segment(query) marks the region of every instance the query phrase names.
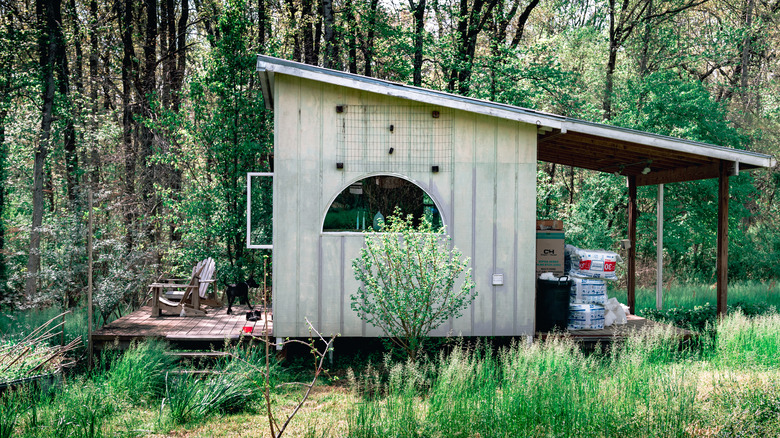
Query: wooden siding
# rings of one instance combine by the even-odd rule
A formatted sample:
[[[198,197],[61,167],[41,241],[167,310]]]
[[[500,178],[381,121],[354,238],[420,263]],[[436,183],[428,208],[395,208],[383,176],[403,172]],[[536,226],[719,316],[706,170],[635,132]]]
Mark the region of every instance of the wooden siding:
[[[455,245],[470,259],[478,295],[472,306],[458,319],[446,324],[431,335],[533,335],[535,243],[536,126],[452,110],[452,161],[443,172],[418,171],[401,174],[385,172],[379,167],[356,173],[346,161],[343,170],[337,169],[338,117],[336,105],[404,107],[420,103],[278,74],[274,80],[275,112],[275,149],[273,282],[274,336],[308,337],[307,319],[324,334],[339,333],[343,336],[380,336],[381,332],[360,320],[350,307],[350,296],[359,288],[352,271],[352,260],[358,256],[364,240],[361,233],[325,233],[321,231],[324,217],[333,199],[350,184],[372,175],[391,174],[410,180],[427,192],[437,204]],[[492,286],[493,273],[504,274],[504,286]]]

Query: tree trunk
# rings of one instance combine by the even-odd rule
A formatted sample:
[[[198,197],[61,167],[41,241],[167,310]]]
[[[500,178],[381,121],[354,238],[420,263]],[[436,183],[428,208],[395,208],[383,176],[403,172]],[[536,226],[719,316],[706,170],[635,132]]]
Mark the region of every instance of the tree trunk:
[[[378,4],[378,0],[370,0],[369,9],[367,16],[367,27],[366,42],[363,47],[364,65],[364,75],[370,78],[373,74],[372,65],[373,65],[375,33]]]
[[[36,12],[40,29],[40,37],[38,46],[43,90],[42,97],[42,118],[38,144],[34,152],[33,185],[33,210],[28,261],[25,288],[25,295],[28,300],[32,300],[37,288],[37,279],[40,266],[40,243],[41,239],[40,230],[42,224],[44,195],[43,191],[44,179],[44,164],[50,147],[54,100],[56,85],[54,76],[58,52],[58,45],[62,44],[61,21],[61,0],[37,0],[36,5]]]
[[[290,30],[287,37],[292,39],[293,53],[293,61],[300,62],[302,61],[302,54],[299,35],[297,15],[297,5],[295,4],[295,0],[287,0],[286,3],[289,22],[289,28]]]
[[[354,8],[354,2],[351,0],[346,0],[345,5],[346,12],[347,30],[348,60],[349,73],[357,74],[358,70],[357,65],[357,29]]]
[[[648,68],[649,60],[650,42],[652,34],[652,27],[650,19],[653,13],[653,4],[652,0],[648,0],[648,5],[646,13],[646,19],[644,23],[644,33],[642,36],[642,43],[640,56],[639,71],[640,78],[644,78],[649,73]]]
[[[316,65],[318,61],[315,56],[314,43],[314,32],[313,28],[314,16],[312,9],[312,0],[302,0],[301,5],[301,29],[304,46],[304,63],[311,65]]]
[[[335,26],[335,17],[333,9],[333,0],[322,0],[322,9],[324,25],[324,41],[325,45],[324,52],[324,67],[327,68],[341,70],[341,64],[339,59],[338,38]]]
[[[269,35],[268,28],[270,25],[270,21],[268,16],[266,4],[266,0],[258,0],[258,53],[264,54],[266,52],[265,48],[267,35]],[[332,13],[332,0],[323,0],[326,1],[331,1],[331,15]]]
[[[120,16],[125,18],[120,21],[122,28],[123,57],[122,64],[122,122],[123,126],[122,137],[122,143],[124,154],[124,171],[125,175],[124,186],[124,222],[126,234],[125,241],[127,252],[131,251],[134,243],[135,193],[135,178],[136,156],[133,143],[133,109],[131,100],[132,90],[132,83],[137,71],[137,62],[135,58],[133,43],[133,0],[125,0]]]
[[[78,159],[76,147],[76,136],[74,118],[79,111],[76,107],[73,106],[70,98],[69,71],[65,44],[64,43],[64,38],[61,37],[62,44],[57,44],[56,55],[56,60],[57,84],[60,97],[63,101],[67,109],[65,111],[65,128],[63,134],[63,147],[65,160],[66,174],[66,191],[68,200],[71,206],[75,204],[78,181]]]
[[[176,63],[175,54],[175,16],[173,0],[161,0],[159,7],[160,13],[159,19],[160,23],[159,30],[159,43],[162,60],[161,95],[162,108],[171,109],[171,85],[173,72]]]
[[[156,91],[156,81],[158,22],[157,18],[157,0],[145,0],[146,14],[146,31],[144,46],[144,61],[143,76],[138,98],[141,103],[142,117],[146,120],[152,120],[151,102]],[[149,160],[152,154],[154,135],[153,130],[144,122],[140,127],[139,164],[141,168],[141,196],[144,208],[143,213],[148,220],[147,229],[153,242],[159,241],[154,225],[154,218],[158,212],[153,187],[154,181],[158,176],[157,165],[152,165]]]
[[[180,14],[178,24],[178,29],[175,36],[171,35],[171,43],[175,48],[175,52],[168,55],[177,61],[173,66],[171,81],[171,89],[172,111],[178,115],[181,105],[181,92],[186,70],[187,38],[187,28],[189,16],[189,7],[187,1],[182,1]],[[182,171],[174,166],[170,171],[170,187],[174,195],[181,193],[182,181]],[[169,223],[169,237],[172,242],[177,241],[181,239],[181,233],[177,230],[175,222]],[[179,153],[179,146],[175,139],[171,139],[171,147],[176,155]],[[175,17],[171,16],[171,24]]]
[[[81,120],[81,105],[74,105],[72,99],[64,99],[70,108],[65,135],[65,144],[66,174],[69,200],[72,206],[74,205],[79,185],[78,154],[77,143],[83,142],[83,133],[77,133],[75,127],[75,120]],[[81,28],[76,8],[75,0],[69,0],[68,11],[73,27],[74,37],[72,38],[75,51],[75,58],[74,63],[75,69],[74,82],[78,96],[83,96],[84,92],[83,77],[83,56]],[[61,58],[62,62],[60,88],[66,97],[71,95],[69,88],[70,75],[68,69],[67,55],[63,43]]]
[[[415,27],[414,30],[413,67],[413,85],[418,87],[422,85],[422,72],[425,24],[424,20],[425,16],[426,0],[418,0],[418,4],[414,5],[413,0],[409,0],[413,15]]]
[[[742,97],[742,102],[746,118],[749,114],[748,109],[750,105],[750,94],[748,89],[749,81],[749,67],[751,60],[752,33],[753,9],[753,0],[747,0],[745,15],[745,34],[742,43],[742,51],[740,59],[740,64],[741,68],[740,75],[740,86]]]
[[[612,105],[613,79],[616,63],[617,52],[619,48],[616,36],[615,9],[615,0],[608,0],[609,8],[609,48],[608,61],[606,66],[604,95],[602,104],[603,116],[603,120],[611,120],[612,116]]]
[[[98,8],[96,0],[90,0],[89,6],[90,14],[90,24],[89,28],[90,46],[89,66],[90,82],[90,94],[91,116],[90,120],[91,134],[91,143],[90,158],[91,164],[90,177],[90,181],[93,191],[97,189],[99,182],[100,157],[99,152],[99,145],[96,139],[98,125],[97,120],[99,111],[98,94],[99,85],[98,70],[98,36],[97,32],[98,26]]]
[[[5,253],[5,223],[4,219],[6,184],[6,175],[5,171],[7,158],[7,147],[5,141],[5,122],[7,115],[7,109],[0,109],[0,299],[4,298],[5,283],[7,279],[7,273]],[[6,96],[7,91],[4,83],[2,89],[0,89],[0,95]]]

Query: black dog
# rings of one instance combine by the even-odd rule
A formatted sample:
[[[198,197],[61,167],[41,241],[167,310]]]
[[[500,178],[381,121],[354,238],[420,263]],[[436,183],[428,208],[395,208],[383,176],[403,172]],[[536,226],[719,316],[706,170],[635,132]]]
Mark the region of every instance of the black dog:
[[[227,285],[226,294],[228,302],[227,314],[232,314],[232,304],[237,297],[240,305],[242,303],[248,306],[251,311],[254,307],[249,303],[248,296],[248,292],[250,288],[260,287],[251,276],[247,281],[236,284]]]

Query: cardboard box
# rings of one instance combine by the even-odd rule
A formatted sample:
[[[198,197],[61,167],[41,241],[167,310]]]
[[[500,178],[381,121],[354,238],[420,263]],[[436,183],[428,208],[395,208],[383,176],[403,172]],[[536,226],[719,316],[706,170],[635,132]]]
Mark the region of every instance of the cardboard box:
[[[545,272],[552,272],[556,276],[564,276],[564,231],[537,231],[536,242],[536,277]]]
[[[563,221],[559,220],[536,220],[536,230],[554,230],[563,231]]]

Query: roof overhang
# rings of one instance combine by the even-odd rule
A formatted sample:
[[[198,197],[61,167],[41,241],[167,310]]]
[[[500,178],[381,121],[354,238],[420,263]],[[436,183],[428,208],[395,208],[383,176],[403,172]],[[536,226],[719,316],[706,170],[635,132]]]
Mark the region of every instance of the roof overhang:
[[[538,160],[604,172],[636,177],[638,186],[718,177],[721,162],[727,162],[732,174],[736,174],[741,170],[774,167],[777,161],[772,156],[720,146],[580,120],[520,107],[461,96],[323,68],[258,54],[257,65],[266,107],[272,109],[274,100],[273,91],[274,74],[281,74],[428,104],[484,115],[536,125],[538,134]]]

